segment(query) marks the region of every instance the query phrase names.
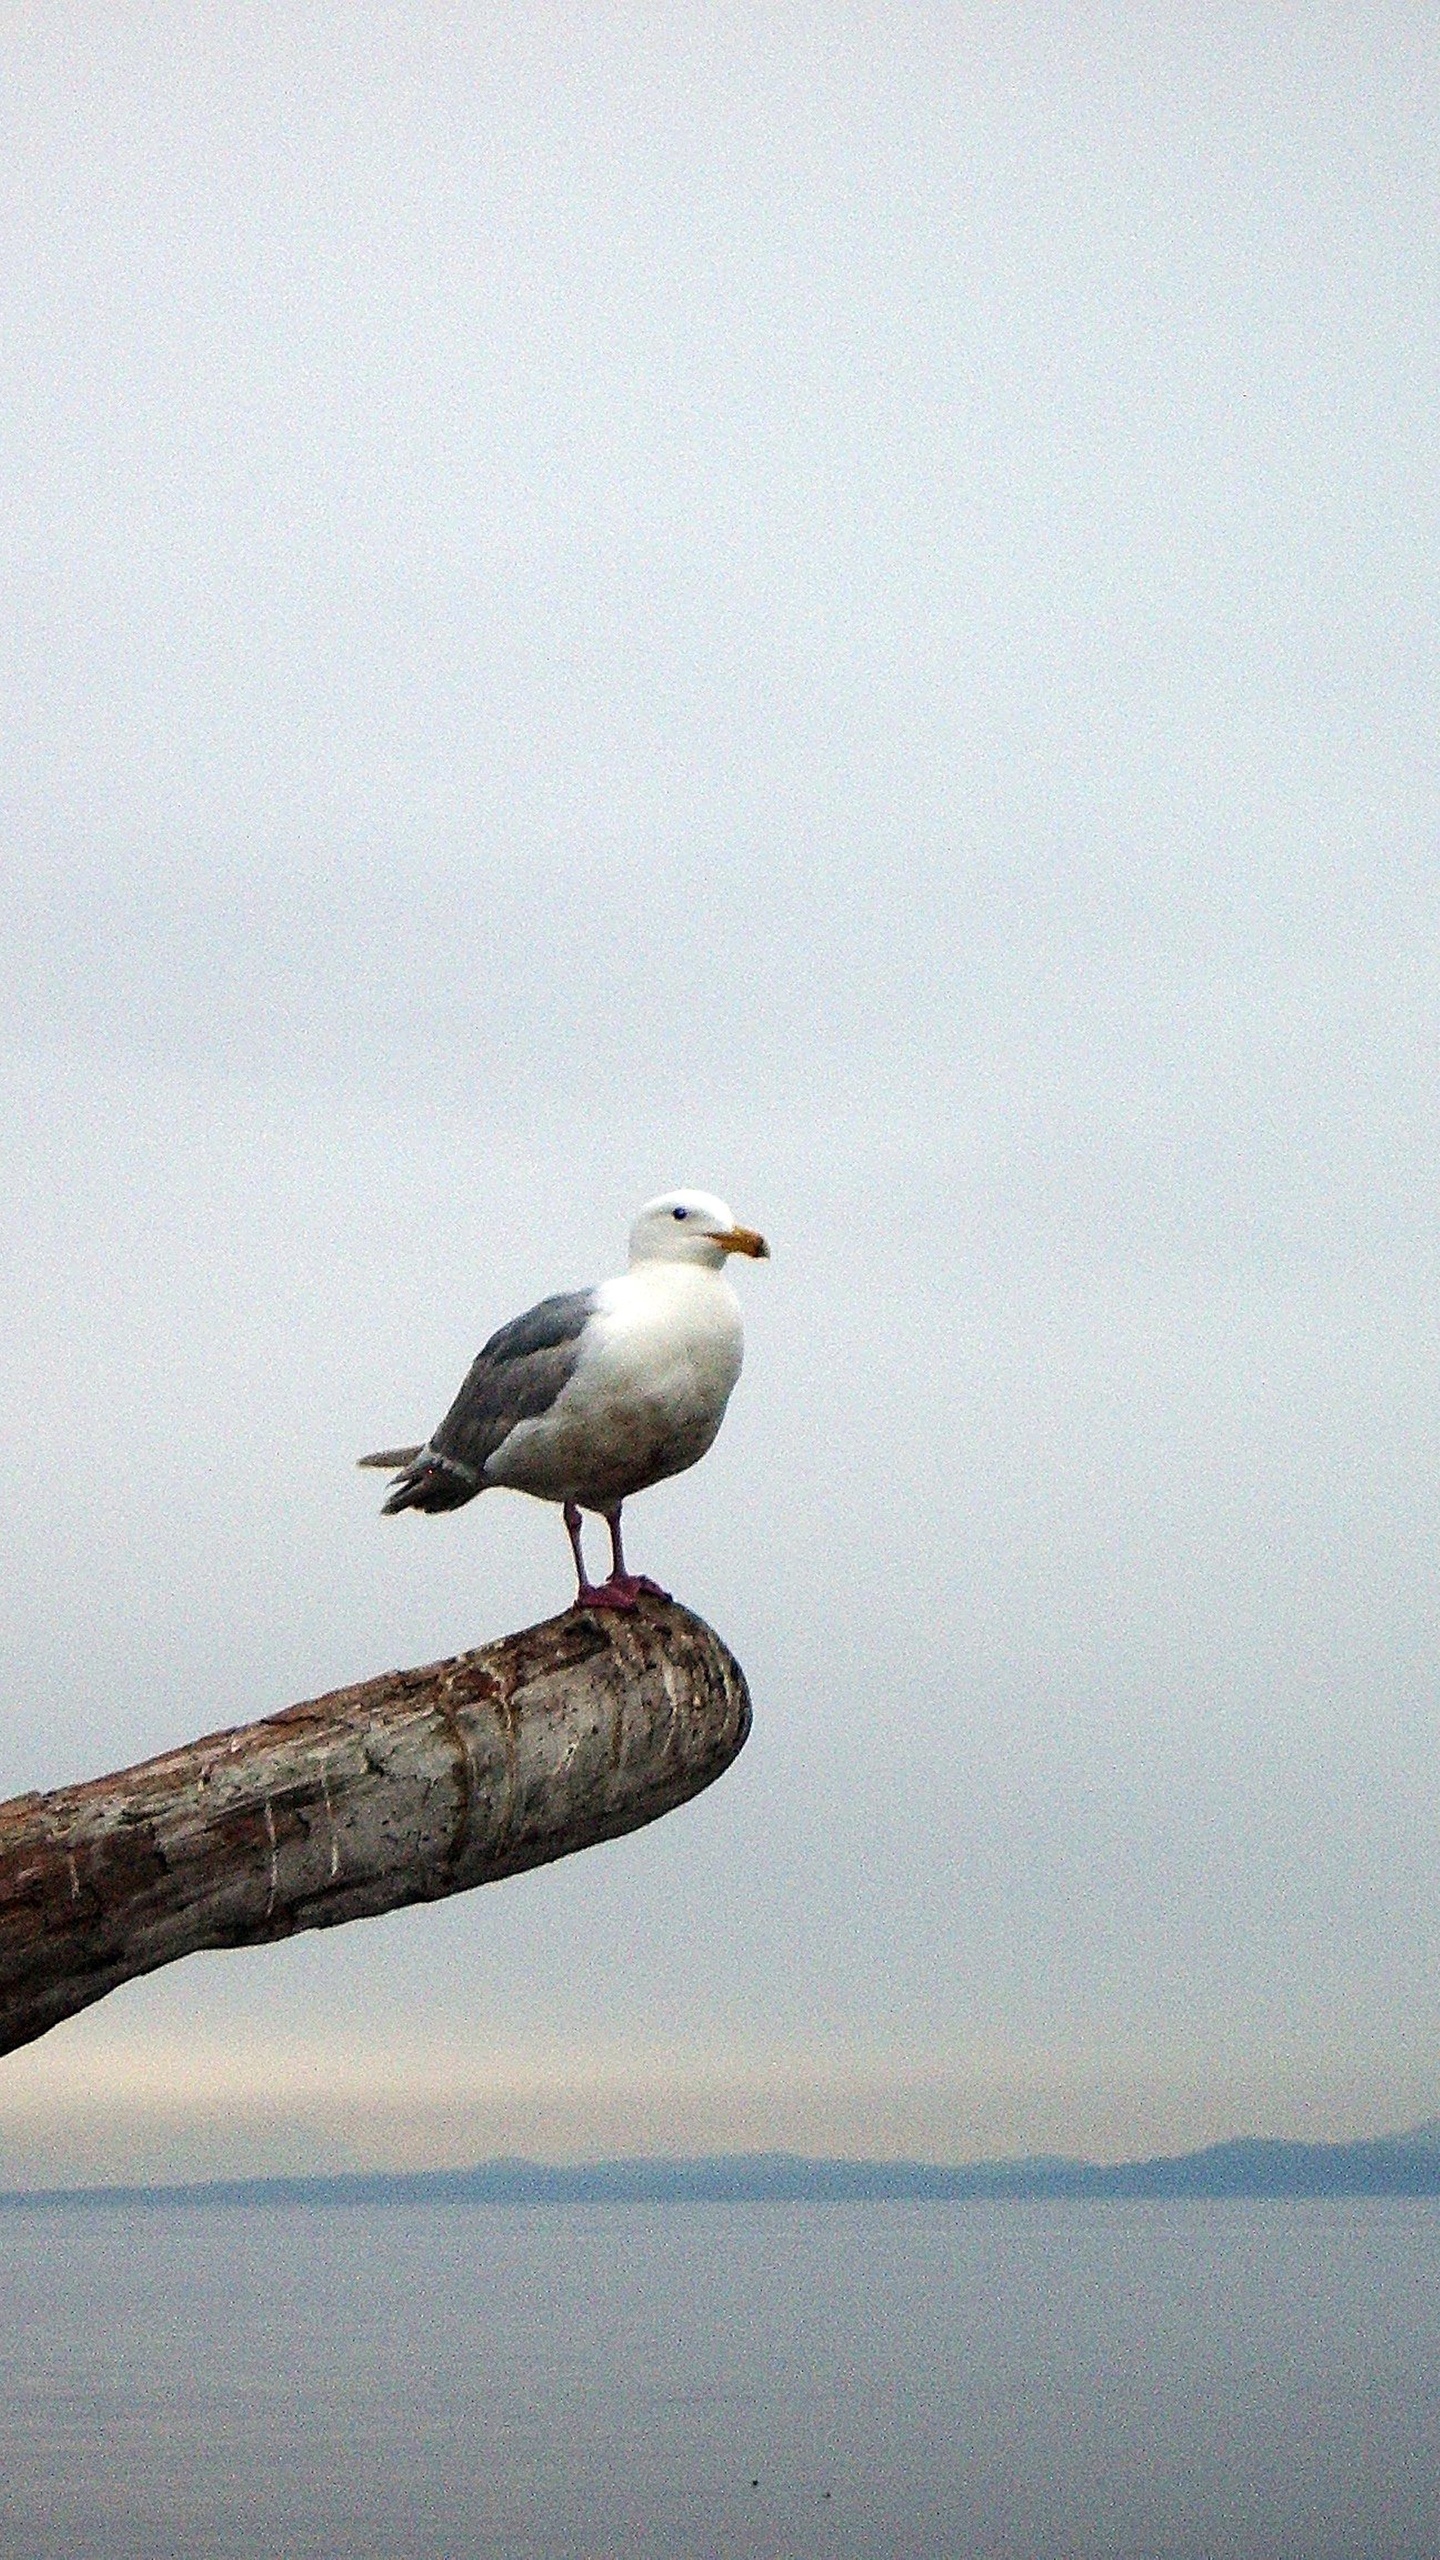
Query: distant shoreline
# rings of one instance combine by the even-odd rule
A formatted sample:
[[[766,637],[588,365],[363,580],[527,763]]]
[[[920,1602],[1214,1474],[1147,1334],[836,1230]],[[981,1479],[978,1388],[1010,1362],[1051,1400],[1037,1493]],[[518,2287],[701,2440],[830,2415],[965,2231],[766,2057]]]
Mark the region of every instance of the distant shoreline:
[[[1440,2197],[1440,2126],[1409,2133],[1329,2145],[1267,2138],[1237,2138],[1185,2154],[1114,2164],[1047,2158],[952,2166],[760,2154],[694,2159],[638,2159],[563,2166],[504,2158],[461,2170],[245,2178],[192,2182],[0,2191],[0,2211],[75,2209],[333,2208],[379,2206],[778,2203],[1260,2200]]]

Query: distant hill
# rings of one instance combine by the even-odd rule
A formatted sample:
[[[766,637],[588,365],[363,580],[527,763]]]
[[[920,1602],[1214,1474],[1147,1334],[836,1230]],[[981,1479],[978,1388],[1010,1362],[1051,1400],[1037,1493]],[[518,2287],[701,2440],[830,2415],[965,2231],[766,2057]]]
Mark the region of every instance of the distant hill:
[[[1330,2145],[1246,2136],[1177,2156],[1106,2165],[1048,2157],[959,2166],[807,2158],[777,2153],[689,2160],[646,2159],[563,2166],[504,2158],[457,2171],[265,2178],[171,2185],[90,2187],[0,2193],[0,2210],[143,2207],[149,2208],[636,2204],[767,2202],[1142,2200],[1440,2196],[1440,2124],[1432,2123],[1405,2134]]]

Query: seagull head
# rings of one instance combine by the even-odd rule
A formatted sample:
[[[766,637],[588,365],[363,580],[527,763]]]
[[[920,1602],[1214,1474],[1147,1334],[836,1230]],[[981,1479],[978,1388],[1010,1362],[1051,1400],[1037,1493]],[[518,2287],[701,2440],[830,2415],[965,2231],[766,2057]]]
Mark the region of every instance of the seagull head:
[[[763,1237],[754,1230],[737,1225],[728,1204],[714,1195],[695,1190],[677,1189],[654,1198],[642,1208],[630,1232],[630,1265],[653,1261],[687,1262],[718,1270],[729,1253],[740,1253],[752,1258],[768,1258],[769,1249]]]

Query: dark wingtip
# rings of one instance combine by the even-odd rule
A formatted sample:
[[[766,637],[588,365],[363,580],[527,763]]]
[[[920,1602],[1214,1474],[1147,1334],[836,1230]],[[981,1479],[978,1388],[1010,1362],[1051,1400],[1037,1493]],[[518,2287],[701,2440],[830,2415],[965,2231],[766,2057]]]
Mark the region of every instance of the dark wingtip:
[[[478,1478],[467,1466],[426,1449],[412,1454],[418,1462],[407,1466],[392,1488],[382,1507],[382,1516],[395,1514],[410,1507],[431,1513],[458,1507],[471,1500],[481,1488]]]

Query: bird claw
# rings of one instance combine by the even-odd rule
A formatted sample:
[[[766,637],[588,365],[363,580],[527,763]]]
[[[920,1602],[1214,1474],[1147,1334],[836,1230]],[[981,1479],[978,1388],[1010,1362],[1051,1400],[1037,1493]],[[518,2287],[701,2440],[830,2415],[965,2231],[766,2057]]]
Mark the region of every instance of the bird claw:
[[[582,1584],[572,1605],[573,1610],[604,1609],[632,1612],[636,1609],[642,1594],[668,1600],[671,1595],[646,1575],[611,1575],[605,1583],[598,1585]]]

